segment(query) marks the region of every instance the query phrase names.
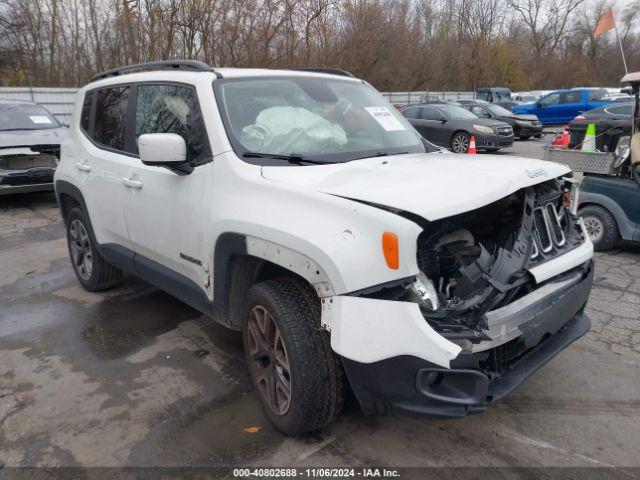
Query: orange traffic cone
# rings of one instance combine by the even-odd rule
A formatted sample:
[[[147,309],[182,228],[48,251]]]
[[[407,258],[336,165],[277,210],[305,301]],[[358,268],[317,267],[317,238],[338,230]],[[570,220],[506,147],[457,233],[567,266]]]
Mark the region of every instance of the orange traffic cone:
[[[561,146],[564,150],[569,148],[570,140],[568,129],[568,125],[565,125],[562,135],[561,140]]]
[[[477,153],[475,140],[475,136],[471,134],[469,146],[467,153],[468,154],[475,154]]]

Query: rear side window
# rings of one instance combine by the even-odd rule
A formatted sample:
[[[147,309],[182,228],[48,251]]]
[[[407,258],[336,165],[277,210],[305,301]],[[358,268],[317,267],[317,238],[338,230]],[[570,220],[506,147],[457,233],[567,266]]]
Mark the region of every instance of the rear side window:
[[[189,86],[153,84],[137,86],[137,95],[135,119],[135,150],[137,154],[137,140],[140,135],[151,133],[171,133],[179,135],[184,138],[187,148],[187,160],[193,165],[205,164],[210,158],[210,150],[202,116],[199,107],[195,89]]]
[[[406,118],[416,119],[420,118],[419,117],[420,112],[418,108],[408,108],[410,109],[406,109],[401,112]]]
[[[626,104],[624,105],[620,105],[616,106],[608,107],[604,110],[608,113],[612,115],[626,115],[631,116],[632,112],[632,104]]]
[[[129,94],[129,87],[124,87],[118,87],[102,89],[97,91],[95,124],[93,135],[95,141],[101,144],[117,150],[125,151],[125,145],[126,116]]]
[[[582,92],[578,91],[576,92],[566,92],[561,94],[560,97],[560,103],[564,104],[571,103],[578,103],[582,101]]]
[[[440,120],[444,119],[444,115],[441,112],[434,108],[430,107],[427,107],[422,109],[422,118],[426,120]]]
[[[91,106],[93,98],[93,92],[89,92],[85,94],[82,108],[80,125],[85,132],[89,131],[90,120],[91,110]]]
[[[596,90],[589,90],[588,95],[589,102],[590,101],[598,101],[603,99],[607,94],[607,90],[603,89],[600,89]]]

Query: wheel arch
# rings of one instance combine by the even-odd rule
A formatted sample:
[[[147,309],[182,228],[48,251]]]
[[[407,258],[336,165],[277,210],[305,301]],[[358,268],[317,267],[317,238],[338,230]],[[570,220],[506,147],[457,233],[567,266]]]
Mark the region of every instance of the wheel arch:
[[[584,192],[580,194],[581,195],[578,214],[580,214],[580,210],[591,205],[601,207],[608,211],[614,218],[617,224],[621,236],[623,240],[633,240],[636,229],[634,228],[632,223],[618,204],[604,195]]]
[[[241,328],[245,305],[246,294],[250,287],[257,283],[275,278],[289,276],[304,282],[314,289],[318,297],[334,295],[333,288],[322,268],[315,262],[304,255],[288,248],[274,243],[244,234],[227,232],[221,235],[216,242],[214,256],[213,288],[214,294],[212,309],[216,318],[224,319],[223,323],[230,328],[238,330]]]
[[[88,214],[83,196],[80,190],[76,186],[69,182],[62,180],[55,181],[55,193],[57,201],[63,220],[66,222],[70,211],[73,207],[78,206],[80,207]]]
[[[452,143],[453,139],[457,134],[462,133],[463,133],[470,137],[471,133],[466,130],[462,128],[458,128],[452,132],[449,139],[449,147],[452,148]]]

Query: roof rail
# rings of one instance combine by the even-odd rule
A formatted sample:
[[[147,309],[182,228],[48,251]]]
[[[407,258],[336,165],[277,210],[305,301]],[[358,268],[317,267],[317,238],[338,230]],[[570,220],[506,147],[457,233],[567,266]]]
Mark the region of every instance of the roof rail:
[[[217,78],[222,78],[221,74],[205,63],[197,60],[161,60],[130,65],[114,68],[100,73],[91,78],[90,82],[92,82],[114,76],[133,71],[157,68],[170,70],[171,69],[179,69],[195,71],[204,71],[216,73]]]
[[[342,69],[330,68],[306,67],[300,67],[298,68],[291,68],[288,70],[300,71],[304,71],[329,74],[341,76],[356,78],[353,74],[347,71]]]

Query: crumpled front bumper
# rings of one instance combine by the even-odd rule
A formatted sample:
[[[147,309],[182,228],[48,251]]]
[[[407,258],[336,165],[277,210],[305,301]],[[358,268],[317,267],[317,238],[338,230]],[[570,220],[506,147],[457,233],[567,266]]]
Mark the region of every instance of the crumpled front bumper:
[[[47,167],[37,167],[25,170],[0,170],[0,195],[18,193],[25,193],[41,191],[51,191],[54,189],[53,184],[53,176],[56,169]]]
[[[388,413],[455,418],[483,411],[489,403],[505,396],[575,340],[586,334],[590,327],[590,321],[583,311],[589,296],[593,279],[593,265],[591,260],[575,270],[581,271],[581,278],[565,288],[557,289],[531,303],[518,321],[511,325],[517,327],[517,336],[510,335],[505,342],[488,349],[459,349],[447,365],[442,363],[443,357],[454,353],[449,351],[439,357],[436,353],[442,345],[425,345],[432,358],[409,351],[402,354],[392,355],[370,362],[355,359],[342,343],[333,342],[334,329],[340,329],[335,319],[332,328],[332,346],[341,356],[345,370],[355,394],[365,413]],[[366,347],[368,331],[361,331],[360,344],[356,348]],[[395,323],[400,327],[405,322],[405,318],[394,318]],[[389,335],[390,345],[394,340],[390,332],[383,329],[383,334]],[[430,339],[423,337],[418,342],[428,343]]]

